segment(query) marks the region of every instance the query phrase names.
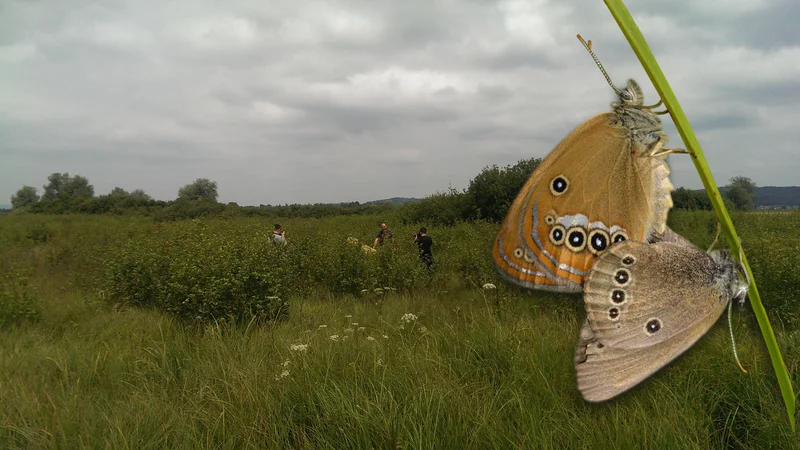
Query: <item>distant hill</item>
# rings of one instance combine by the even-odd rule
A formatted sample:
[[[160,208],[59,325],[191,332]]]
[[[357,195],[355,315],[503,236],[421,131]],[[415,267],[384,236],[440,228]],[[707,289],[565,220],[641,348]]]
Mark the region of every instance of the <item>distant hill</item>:
[[[756,187],[754,202],[755,209],[771,209],[800,208],[800,186],[767,186],[763,187]],[[705,189],[696,189],[689,191],[699,194],[705,198]],[[724,194],[727,186],[720,186],[720,192]]]
[[[756,207],[763,206],[800,206],[800,186],[766,186],[762,187],[757,187],[755,200],[754,202]]]
[[[381,204],[385,203],[390,202],[394,205],[399,205],[407,203],[416,202],[422,200],[418,198],[394,197],[389,199],[376,200],[367,202],[364,204]]]

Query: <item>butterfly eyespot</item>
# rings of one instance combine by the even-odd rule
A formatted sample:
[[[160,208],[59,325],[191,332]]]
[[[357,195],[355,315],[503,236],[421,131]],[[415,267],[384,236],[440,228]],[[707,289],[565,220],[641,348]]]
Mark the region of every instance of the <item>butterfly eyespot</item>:
[[[599,229],[595,229],[590,232],[588,236],[589,245],[589,249],[592,254],[598,255],[607,249],[609,245],[610,240],[608,234],[605,230]]]
[[[624,290],[618,289],[614,289],[616,290],[613,290],[610,296],[611,301],[615,304],[623,304],[626,300],[626,294]]]
[[[662,324],[660,320],[656,318],[653,318],[648,321],[645,326],[645,331],[648,335],[652,335],[659,331],[662,327]]]
[[[559,175],[552,180],[550,186],[550,190],[553,195],[556,196],[562,195],[565,191],[566,192],[569,186],[569,182],[567,178],[563,175]]]
[[[563,244],[566,236],[566,231],[562,225],[555,225],[551,230],[549,234],[549,239],[554,245],[559,246]]]
[[[596,346],[597,349],[601,349],[604,348],[605,345],[601,343],[597,343]]]
[[[635,261],[635,259],[630,255],[625,255],[627,256],[623,257],[622,262],[623,264],[628,266],[632,265]]]
[[[573,227],[567,230],[565,244],[569,250],[578,253],[583,251],[586,247],[586,232],[583,228],[579,227]]]
[[[523,257],[525,261],[529,263],[533,263],[535,260],[534,255],[531,253],[527,251],[525,251]]]
[[[627,233],[623,230],[619,230],[615,232],[614,232],[611,237],[611,241],[612,243],[616,243],[628,240],[628,237]]]
[[[551,215],[547,215],[544,220],[546,224],[552,226],[555,222],[555,217],[554,217]]]
[[[515,248],[513,252],[514,256],[519,259],[523,257],[523,250],[520,248]]]
[[[617,308],[610,308],[608,312],[609,319],[613,321],[617,320],[620,314],[619,309]]]
[[[615,283],[619,286],[623,286],[627,284],[630,280],[630,273],[625,269],[620,269],[615,272],[613,279]]]

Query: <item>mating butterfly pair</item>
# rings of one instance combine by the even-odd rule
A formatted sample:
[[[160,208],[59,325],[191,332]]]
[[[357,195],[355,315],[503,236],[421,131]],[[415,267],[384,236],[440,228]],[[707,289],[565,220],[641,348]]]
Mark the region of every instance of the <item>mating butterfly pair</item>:
[[[667,139],[654,106],[643,106],[643,94],[637,83],[630,79],[624,89],[615,88],[588,45],[584,43],[620,99],[608,113],[597,115],[573,130],[538,166],[513,202],[494,242],[493,259],[504,278],[528,288],[567,292],[583,292],[588,317],[582,329],[575,359],[579,390],[588,401],[604,401],[628,390],[679,356],[711,328],[732,298],[744,298],[747,286],[739,280],[738,266],[726,252],[704,253],[666,227],[667,213],[672,206],[669,170],[665,158],[669,153],[686,151],[664,148]]]

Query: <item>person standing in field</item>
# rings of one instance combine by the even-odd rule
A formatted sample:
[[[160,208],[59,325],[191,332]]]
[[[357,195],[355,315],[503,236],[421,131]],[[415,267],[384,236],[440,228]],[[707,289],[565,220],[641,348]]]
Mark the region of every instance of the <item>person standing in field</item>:
[[[393,240],[393,235],[391,230],[388,226],[386,222],[381,222],[380,226],[382,226],[378,232],[374,241],[373,248],[379,245],[383,245],[384,241],[387,239],[391,242],[394,249],[395,244]]]
[[[285,245],[286,243],[285,233],[282,229],[281,224],[275,224],[272,234],[269,239],[272,243],[276,244]]]
[[[427,235],[427,231],[426,227],[421,227],[419,231],[415,236],[414,243],[416,243],[419,249],[420,255],[419,253],[420,260],[427,270],[429,271],[433,263],[432,251],[431,250],[433,242],[431,237]]]

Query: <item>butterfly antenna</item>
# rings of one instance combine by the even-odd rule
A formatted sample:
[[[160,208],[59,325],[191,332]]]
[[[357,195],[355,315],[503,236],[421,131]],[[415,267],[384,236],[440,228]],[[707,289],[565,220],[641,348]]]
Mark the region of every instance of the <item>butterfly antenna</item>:
[[[735,359],[738,365],[742,372],[747,373],[747,372],[742,365],[739,359],[734,337],[732,326],[732,306],[733,302],[731,301],[728,306],[728,322],[733,351]]]
[[[606,79],[608,83],[612,88],[618,95],[621,93],[621,90],[614,85],[606,71],[595,54],[591,48],[591,41],[588,43],[584,40],[580,34],[578,34],[577,37],[592,57]]]

